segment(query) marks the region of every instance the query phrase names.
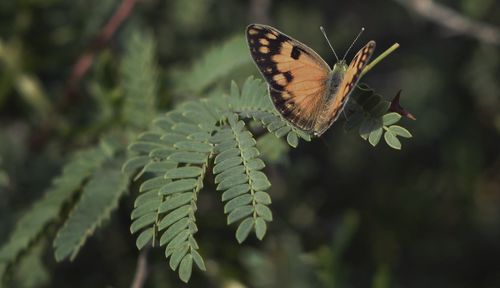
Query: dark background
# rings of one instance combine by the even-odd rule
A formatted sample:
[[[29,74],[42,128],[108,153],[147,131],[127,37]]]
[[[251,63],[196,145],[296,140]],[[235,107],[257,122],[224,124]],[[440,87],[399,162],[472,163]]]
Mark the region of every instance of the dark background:
[[[98,100],[92,88],[96,84],[110,91],[119,86],[118,66],[123,57],[123,44],[131,27],[139,27],[155,35],[159,73],[158,111],[166,111],[182,101],[209,95],[181,92],[189,79],[179,82],[176,72],[188,68],[207,51],[234,35],[243,36],[246,25],[255,22],[270,24],[313,48],[331,65],[336,61],[317,27],[323,25],[338,54],[342,55],[362,26],[367,29],[355,46],[355,51],[371,39],[376,40],[378,54],[397,41],[401,47],[373,69],[363,80],[389,100],[402,88],[402,105],[417,117],[417,121],[401,120],[415,137],[403,140],[402,151],[393,150],[383,143],[374,148],[355,132],[344,133],[341,123],[334,125],[323,137],[279,155],[265,170],[273,185],[270,190],[274,219],[263,242],[251,239],[239,246],[234,238],[234,226],[227,227],[219,197],[210,185],[201,192],[198,216],[200,230],[197,235],[208,269],[206,273],[194,271],[190,284],[197,287],[500,287],[500,46],[500,32],[496,28],[487,38],[480,35],[487,25],[500,25],[500,2],[492,0],[428,1],[276,1],[268,0],[234,1],[179,0],[169,1],[141,0],[107,42],[94,39],[122,2],[117,0],[1,0],[0,8],[0,243],[6,240],[20,214],[40,197],[60,168],[68,154],[94,142],[96,127],[104,123],[95,120],[95,113],[110,103]],[[132,281],[138,254],[128,228],[130,209],[134,197],[129,194],[122,199],[120,207],[107,224],[83,248],[75,261],[56,264],[50,248],[45,252],[41,280],[33,286],[52,287],[128,287]],[[179,287],[180,283],[159,248],[148,252],[149,273],[146,287]],[[228,88],[232,78],[239,83],[249,75],[259,75],[245,52],[248,61],[219,82],[221,87]],[[74,80],[70,71],[86,50],[95,55],[92,67],[81,79]],[[464,21],[465,28],[455,23],[453,15]],[[442,6],[455,12],[452,16],[443,12]]]

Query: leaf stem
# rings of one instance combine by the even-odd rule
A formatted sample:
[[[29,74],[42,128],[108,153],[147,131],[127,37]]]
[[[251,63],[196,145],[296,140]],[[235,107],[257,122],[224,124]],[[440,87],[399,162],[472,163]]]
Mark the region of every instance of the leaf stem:
[[[390,47],[387,50],[381,54],[375,59],[366,66],[362,72],[360,76],[362,77],[363,76],[369,71],[382,60],[398,48],[400,47],[399,43],[395,43]]]

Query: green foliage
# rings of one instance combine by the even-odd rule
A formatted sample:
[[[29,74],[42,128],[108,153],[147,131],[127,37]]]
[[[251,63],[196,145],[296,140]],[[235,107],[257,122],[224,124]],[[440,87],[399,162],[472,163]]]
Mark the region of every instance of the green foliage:
[[[344,125],[345,130],[349,131],[357,128],[361,138],[368,141],[372,146],[376,146],[380,141],[383,135],[385,141],[390,148],[401,150],[401,143],[398,137],[408,138],[412,137],[411,133],[406,129],[395,124],[401,119],[401,115],[395,112],[390,112],[389,110],[391,103],[385,100],[366,85],[362,84],[358,88],[359,93],[353,95],[350,100],[346,109],[348,112],[347,120]]]
[[[57,231],[53,242],[54,254],[56,261],[73,260],[86,242],[111,216],[118,207],[120,198],[126,193],[130,177],[140,183],[131,216],[130,232],[136,234],[136,247],[141,250],[150,245],[162,247],[171,269],[178,272],[179,278],[186,283],[190,280],[194,264],[201,270],[207,270],[196,239],[198,199],[205,185],[211,190],[220,191],[228,225],[235,223],[235,239],[241,244],[253,233],[258,240],[263,240],[273,216],[269,206],[272,201],[268,191],[271,184],[265,173],[265,161],[277,161],[291,148],[297,148],[300,139],[311,141],[311,136],[298,129],[277,113],[268,96],[267,84],[250,76],[240,88],[233,81],[228,95],[221,93],[223,80],[250,61],[244,37],[234,37],[210,49],[188,69],[182,68],[168,71],[172,86],[168,92],[208,96],[204,99],[184,103],[166,114],[158,117],[155,105],[160,88],[158,81],[160,73],[156,57],[156,44],[153,34],[139,29],[133,22],[124,41],[123,57],[116,61],[112,48],[95,56],[95,76],[88,81],[101,117],[89,121],[75,142],[67,145],[90,145],[100,139],[99,144],[79,152],[66,163],[61,174],[54,181],[41,200],[37,201],[19,220],[5,245],[0,248],[0,276],[15,275],[8,284],[30,287],[45,283],[49,276],[42,262],[46,242],[53,232]],[[359,126],[359,134],[374,147],[383,136],[388,145],[396,149],[402,148],[398,137],[408,138],[412,135],[403,127],[395,125],[401,118],[397,113],[387,113],[389,104],[371,90],[351,100],[356,110],[351,111],[347,126]],[[0,38],[0,58],[7,73],[0,75],[15,87],[28,104],[43,119],[50,119],[56,110],[37,75],[23,71],[25,53],[17,45],[16,39],[3,42]],[[94,11],[92,23],[85,24],[84,38],[89,38],[93,30],[101,24],[113,5],[113,1],[106,1],[106,6],[86,7]],[[173,20],[181,24],[191,34],[203,18],[175,15]],[[199,15],[206,16],[211,5],[202,6],[175,1],[174,10],[197,9]],[[59,46],[78,36],[65,28],[58,28],[53,37]],[[302,277],[305,263],[290,264],[299,285],[306,286]],[[297,238],[284,247],[285,255],[298,255],[300,251]],[[11,184],[7,174],[0,169],[0,188]],[[131,144],[128,137],[137,131],[148,129],[134,139]],[[68,121],[53,121],[64,124],[57,128],[74,129]],[[7,103],[4,91],[0,91],[0,104]],[[117,79],[117,83],[107,84],[108,78]],[[122,166],[127,146],[128,160]],[[115,62],[120,63],[119,69],[110,66]],[[65,33],[73,34],[72,38],[65,37]],[[89,136],[87,131],[99,131]],[[283,280],[276,276],[275,284]]]
[[[159,245],[165,248],[165,254],[172,270],[179,269],[179,277],[186,283],[190,278],[193,260],[201,270],[205,269],[204,261],[198,252],[199,248],[194,236],[198,230],[195,214],[197,208],[196,204],[209,164],[213,163],[212,172],[215,178],[216,190],[221,191],[228,225],[239,222],[236,232],[236,240],[240,243],[246,240],[252,230],[260,241],[267,232],[267,222],[272,221],[272,213],[268,206],[271,202],[271,197],[266,191],[271,185],[266,175],[262,171],[266,165],[259,157],[261,153],[258,148],[253,132],[259,126],[265,128],[269,133],[274,139],[285,138],[290,147],[297,147],[299,138],[310,141],[312,137],[296,128],[277,113],[267,95],[267,87],[262,81],[249,77],[240,90],[236,84],[232,82],[229,96],[215,96],[210,98],[185,103],[167,114],[154,120],[150,130],[141,134],[129,147],[131,155],[122,168],[125,173],[136,173],[135,178],[142,181],[131,216],[132,222],[130,229],[132,233],[138,233],[136,244],[140,250],[149,244],[155,245],[159,236]],[[369,106],[360,106],[369,112],[363,121],[377,117],[385,119],[386,135],[407,135],[404,128],[393,125],[399,119],[393,119],[393,114],[382,116],[389,106],[378,97],[376,101],[370,100]],[[252,125],[248,125],[242,119],[248,119]],[[367,129],[366,135],[374,132]]]
[[[36,244],[28,250],[26,254],[22,255],[17,266],[15,270],[13,282],[15,283],[17,287],[27,288],[38,287],[45,285],[49,282],[49,272],[46,268],[42,260],[46,244],[45,238]]]
[[[123,61],[120,67],[121,77],[124,93],[124,100],[122,112],[122,117],[126,123],[133,127],[142,128],[147,127],[155,114],[155,101],[158,89],[157,85],[158,71],[156,66],[155,49],[156,44],[151,33],[138,29],[134,29],[130,34],[125,45],[126,50]]]
[[[105,220],[109,218],[113,210],[117,208],[119,199],[127,189],[128,176],[121,173],[120,168],[126,144],[122,144],[126,136],[108,132],[99,145],[79,152],[66,164],[61,175],[53,181],[52,186],[38,202],[20,218],[8,241],[0,249],[0,276],[16,262],[24,252],[30,251],[30,246],[35,245],[37,240],[44,234],[48,232],[47,227],[52,224],[60,224],[60,216],[66,214],[69,206],[71,212],[64,219],[65,223],[58,232],[54,241],[55,255],[56,260],[60,261],[68,258],[72,260],[86,241]],[[152,35],[133,28],[131,35],[126,44],[126,52],[120,69],[123,86],[124,100],[120,110],[125,128],[142,128],[148,125],[151,119],[156,114],[154,105],[157,92],[157,75],[155,55],[155,43]]]
[[[272,221],[272,213],[267,206],[272,202],[265,190],[271,186],[266,176],[261,170],[265,165],[258,157],[260,153],[255,146],[256,142],[244,123],[235,112],[248,113],[242,112],[253,99],[264,98],[266,92],[264,84],[260,81],[249,78],[242,87],[241,97],[238,87],[233,83],[231,97],[218,97],[185,103],[178,108],[155,120],[153,129],[143,134],[128,147],[133,154],[122,168],[127,174],[139,169],[136,179],[142,176],[146,177],[140,188],[141,194],[137,197],[132,215],[131,233],[140,232],[136,242],[139,249],[151,242],[155,245],[156,234],[160,234],[159,245],[165,247],[165,255],[170,258],[170,267],[174,270],[179,267],[179,275],[183,281],[188,282],[193,261],[200,269],[205,270],[204,262],[197,251],[198,247],[194,236],[197,230],[195,214],[197,195],[203,186],[203,182],[210,160],[214,163],[213,172],[218,190],[224,191],[222,200],[227,202],[224,209],[228,216],[228,224],[241,221],[236,232],[237,241],[242,243],[253,229],[258,239],[263,239],[267,229],[266,221]],[[269,110],[268,115],[278,116]],[[290,128],[288,133],[295,133]],[[284,127],[287,123],[281,120]]]
[[[242,55],[247,55],[247,49],[246,40],[241,36],[235,36],[220,44],[215,46],[207,51],[199,60],[194,63],[190,69],[183,71],[176,71],[172,76],[178,90],[187,93],[199,94],[205,90],[219,79],[227,75],[236,68],[251,62],[249,57],[242,57]]]
[[[62,174],[53,181],[52,185],[41,200],[37,201],[19,220],[7,243],[2,246],[0,250],[0,263],[7,265],[13,264],[18,258],[38,237],[45,232],[48,225],[57,221],[60,214],[65,204],[71,201],[85,180],[114,153],[114,148],[103,142],[100,146],[84,150],[78,153],[64,166]]]
[[[79,202],[74,206],[73,211],[69,214],[65,224],[60,229],[54,241],[55,257],[57,261],[61,261],[68,257],[72,261],[88,238],[93,234],[97,227],[101,225],[103,221],[110,217],[111,212],[117,208],[119,199],[126,190],[128,182],[127,176],[120,173],[117,163],[120,163],[119,159],[111,163],[98,168],[90,177],[88,182],[83,189]]]
[[[264,162],[258,158],[260,153],[255,146],[256,142],[251,133],[247,130],[243,121],[238,121],[238,117],[234,114],[229,114],[227,118],[230,126],[222,129],[214,135],[213,140],[216,144],[216,149],[218,154],[214,161],[213,173],[215,174],[215,181],[218,190],[225,191],[222,195],[222,201],[225,201],[224,212],[228,214],[227,223],[230,224],[242,220],[236,232],[236,237],[239,243],[242,243],[247,237],[250,231],[254,230],[258,239],[262,240],[267,229],[266,221],[272,221],[272,214],[267,205],[271,204],[271,197],[265,192],[271,185],[264,173],[260,171],[265,167]]]

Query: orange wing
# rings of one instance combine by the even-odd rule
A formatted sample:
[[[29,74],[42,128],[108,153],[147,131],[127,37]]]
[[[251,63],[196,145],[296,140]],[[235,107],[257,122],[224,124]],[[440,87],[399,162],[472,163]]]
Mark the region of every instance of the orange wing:
[[[331,101],[327,105],[327,109],[323,112],[321,114],[314,126],[314,135],[319,136],[325,132],[339,116],[345,105],[351,92],[356,86],[360,78],[361,73],[367,64],[375,49],[375,41],[370,41],[357,53],[351,62],[346,71],[339,86],[339,87]]]
[[[307,46],[277,30],[269,26],[257,24],[252,24],[247,27],[246,35],[251,54],[260,71],[269,84],[270,96],[275,107],[283,117],[299,128],[307,132],[311,132],[324,102],[326,89],[330,68],[319,55]]]

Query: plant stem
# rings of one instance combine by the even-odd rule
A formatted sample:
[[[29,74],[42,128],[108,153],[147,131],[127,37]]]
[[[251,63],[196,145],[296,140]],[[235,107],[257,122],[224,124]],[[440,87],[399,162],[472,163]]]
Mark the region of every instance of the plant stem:
[[[399,43],[394,43],[393,45],[371,62],[365,67],[360,76],[361,77],[363,76],[369,71],[382,60],[394,51],[400,46]]]

